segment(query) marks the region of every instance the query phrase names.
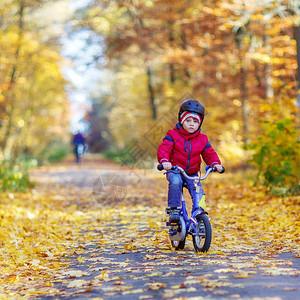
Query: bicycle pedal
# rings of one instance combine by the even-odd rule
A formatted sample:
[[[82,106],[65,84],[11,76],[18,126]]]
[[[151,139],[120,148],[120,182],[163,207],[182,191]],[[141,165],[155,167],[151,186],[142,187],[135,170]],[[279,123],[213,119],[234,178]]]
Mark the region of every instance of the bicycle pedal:
[[[176,222],[174,223],[175,222],[170,223],[172,222],[166,222],[166,225],[169,226],[176,226],[180,225]]]
[[[178,233],[177,230],[171,230],[170,232],[169,230],[169,235],[172,236],[176,235]]]

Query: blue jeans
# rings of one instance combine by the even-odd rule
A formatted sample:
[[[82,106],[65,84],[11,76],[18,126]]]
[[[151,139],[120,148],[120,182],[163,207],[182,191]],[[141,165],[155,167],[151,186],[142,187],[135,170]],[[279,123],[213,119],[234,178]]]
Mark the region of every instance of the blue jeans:
[[[194,191],[194,184],[193,180],[186,179],[184,176],[179,173],[176,173],[172,171],[168,171],[167,174],[167,180],[169,181],[168,200],[168,206],[171,207],[181,207],[181,199],[182,189],[183,183],[186,183],[189,192],[194,202],[194,195],[197,191]],[[203,190],[201,183],[199,181],[198,185],[200,186],[200,200],[204,193]]]

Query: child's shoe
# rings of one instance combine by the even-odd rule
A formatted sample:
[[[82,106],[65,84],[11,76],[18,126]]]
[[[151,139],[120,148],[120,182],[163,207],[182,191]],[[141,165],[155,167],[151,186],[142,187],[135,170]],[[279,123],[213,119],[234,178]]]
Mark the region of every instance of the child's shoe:
[[[170,223],[177,223],[177,225],[180,221],[179,210],[175,208],[176,209],[171,209],[169,220]]]

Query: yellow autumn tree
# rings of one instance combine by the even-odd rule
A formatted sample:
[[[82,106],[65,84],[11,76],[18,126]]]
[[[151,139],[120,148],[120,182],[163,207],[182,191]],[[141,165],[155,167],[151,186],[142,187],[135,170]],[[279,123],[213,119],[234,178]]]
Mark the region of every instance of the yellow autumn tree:
[[[65,92],[66,81],[63,77],[61,69],[64,61],[59,53],[60,48],[56,38],[46,39],[42,30],[35,25],[34,18],[34,13],[38,10],[43,8],[42,2],[12,1],[1,2],[0,7],[3,20],[8,20],[0,24],[0,41],[1,57],[0,82],[1,120],[0,135],[2,158],[14,159],[25,153],[29,155],[40,155],[56,141],[68,141],[69,104]]]

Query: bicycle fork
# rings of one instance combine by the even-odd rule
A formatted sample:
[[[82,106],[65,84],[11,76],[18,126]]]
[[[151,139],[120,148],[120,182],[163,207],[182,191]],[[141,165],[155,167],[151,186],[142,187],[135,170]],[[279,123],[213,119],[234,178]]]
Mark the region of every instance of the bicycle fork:
[[[198,210],[200,210],[200,214],[201,213],[205,212],[206,208],[205,194],[204,194],[202,189],[200,185],[198,183],[201,181],[194,181],[193,195],[192,197],[193,205],[192,212],[192,216],[193,218],[193,213],[197,211]],[[200,194],[201,190],[203,192]],[[200,197],[201,194],[201,199]]]
[[[196,229],[195,231],[195,227],[198,223],[198,222],[193,216],[193,214],[195,211],[199,206],[194,204],[195,203],[199,203],[196,198],[196,201],[193,200],[193,211],[192,215],[190,219],[189,220],[187,210],[186,208],[185,201],[183,193],[182,194],[181,198],[182,204],[182,208],[181,206],[180,214],[183,217],[186,224],[187,232],[187,236],[188,234],[193,235],[195,235]],[[198,196],[197,198],[199,198]]]

